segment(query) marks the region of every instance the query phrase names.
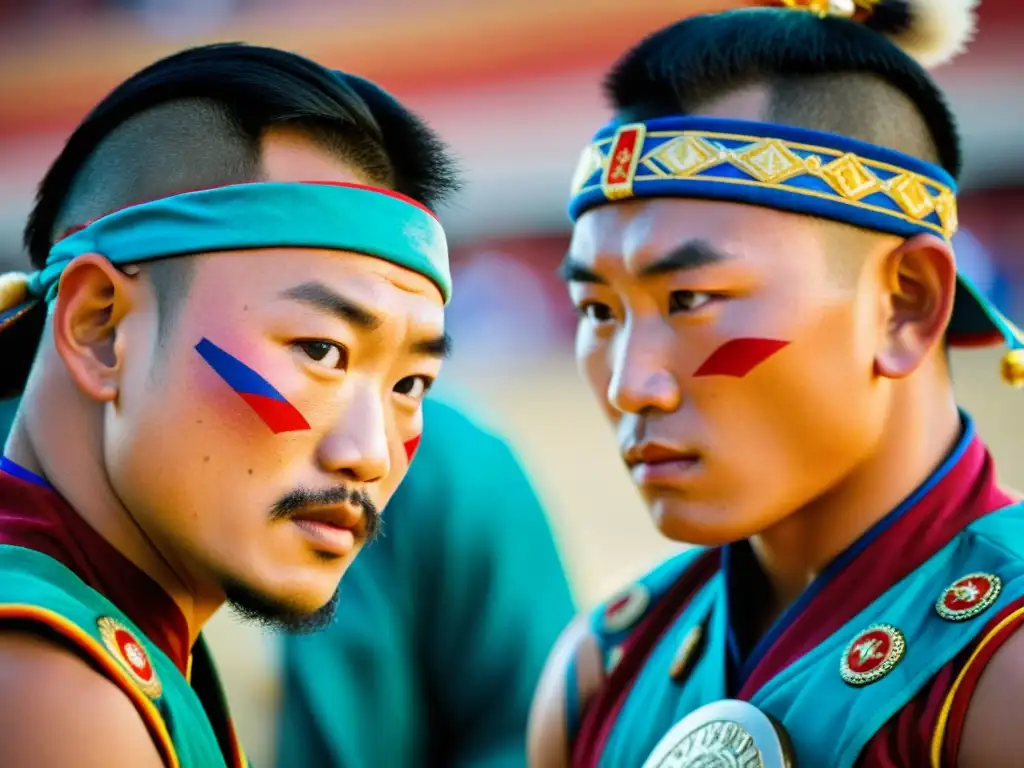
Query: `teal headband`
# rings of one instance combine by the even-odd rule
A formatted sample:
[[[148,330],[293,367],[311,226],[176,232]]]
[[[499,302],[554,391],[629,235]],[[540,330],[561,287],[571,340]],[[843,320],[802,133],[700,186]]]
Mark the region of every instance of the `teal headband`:
[[[396,192],[358,185],[323,182],[286,183],[268,182],[240,184],[181,194],[121,209],[102,217],[64,237],[52,247],[45,268],[30,276],[28,291],[33,300],[54,298],[63,269],[75,258],[86,253],[99,253],[118,266],[206,252],[285,247],[352,251],[380,258],[424,275],[438,286],[446,304],[452,293],[446,238],[440,223],[428,209]]]

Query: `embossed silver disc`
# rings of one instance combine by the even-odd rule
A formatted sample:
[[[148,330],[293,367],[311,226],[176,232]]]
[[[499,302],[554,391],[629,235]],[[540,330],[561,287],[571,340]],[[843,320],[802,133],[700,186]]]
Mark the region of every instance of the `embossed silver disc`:
[[[789,740],[781,726],[752,704],[737,700],[723,700],[700,707],[673,726],[657,745],[645,762],[642,768],[796,768]]]

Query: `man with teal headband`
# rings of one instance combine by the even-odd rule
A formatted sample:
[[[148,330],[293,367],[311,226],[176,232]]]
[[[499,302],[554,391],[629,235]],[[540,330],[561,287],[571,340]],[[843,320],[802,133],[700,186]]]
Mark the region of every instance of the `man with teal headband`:
[[[42,182],[25,238],[36,271],[0,281],[0,397],[23,396],[0,465],[0,630],[0,764],[7,766],[241,766],[245,764],[200,629],[225,600],[254,620],[295,630],[319,629],[332,615],[340,577],[361,548],[378,531],[381,511],[408,469],[422,432],[422,402],[448,349],[442,314],[451,289],[444,233],[431,210],[455,184],[453,165],[441,141],[417,118],[373,84],[281,51],[237,44],[192,49],[158,62],[120,84],[78,127]]]
[[[992,461],[967,415],[956,408],[945,346],[1005,341],[1004,377],[1013,385],[1024,385],[1024,335],[957,271],[950,240],[956,229],[956,182],[962,158],[953,116],[925,67],[945,62],[964,45],[975,24],[969,0],[785,0],[781,7],[751,8],[695,17],[658,31],[625,54],[605,79],[615,118],[583,152],[570,203],[574,237],[561,270],[580,316],[576,349],[580,367],[616,430],[622,457],[664,535],[697,546],[660,566],[566,631],[549,659],[531,714],[530,759],[536,768],[719,765],[815,768],[957,766],[997,768],[1022,764],[1024,733],[1019,726],[1024,684],[1024,507],[1018,495],[999,486]]]

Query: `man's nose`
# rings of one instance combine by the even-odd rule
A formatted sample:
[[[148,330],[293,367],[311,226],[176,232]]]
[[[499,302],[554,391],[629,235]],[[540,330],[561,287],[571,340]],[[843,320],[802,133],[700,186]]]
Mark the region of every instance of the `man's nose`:
[[[325,437],[320,444],[318,459],[322,467],[329,472],[343,475],[362,484],[379,481],[386,477],[390,469],[390,454],[384,405],[378,392],[369,386],[353,393],[332,430]]]
[[[671,349],[661,329],[630,324],[624,329],[611,350],[612,375],[609,381],[607,396],[610,405],[621,413],[638,414],[653,408],[668,413],[676,410],[682,405],[682,393],[675,375],[669,365],[671,358]]]

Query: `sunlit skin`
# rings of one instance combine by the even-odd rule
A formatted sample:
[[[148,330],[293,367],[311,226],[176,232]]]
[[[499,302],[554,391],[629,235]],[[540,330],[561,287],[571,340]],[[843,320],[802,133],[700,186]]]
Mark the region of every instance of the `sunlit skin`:
[[[225,598],[224,583],[238,583],[262,598],[299,613],[315,611],[330,600],[341,577],[362,546],[366,524],[359,505],[334,505],[348,531],[334,530],[329,546],[310,526],[271,516],[276,502],[297,490],[323,492],[343,486],[383,509],[410,465],[405,445],[422,432],[421,399],[439,371],[444,352],[443,303],[439,289],[426,277],[382,260],[358,254],[306,249],[270,249],[192,256],[194,271],[188,293],[161,340],[158,336],[156,297],[144,273],[118,271],[98,254],[82,256],[67,268],[30,387],[6,451],[13,460],[47,476],[78,512],[172,595],[183,609],[193,635]],[[194,349],[203,337],[212,340],[264,377],[309,422],[309,429],[275,434]],[[281,131],[265,139],[266,180],[368,182],[348,166],[294,134]]]
[[[926,453],[937,461],[955,435],[956,410],[940,396],[916,400],[920,379],[909,375],[923,367],[943,369],[937,334],[949,313],[954,274],[944,246],[928,237],[906,245],[898,237],[860,236],[869,247],[851,275],[837,275],[828,250],[836,241],[836,231],[803,216],[736,204],[696,200],[658,199],[624,202],[593,209],[577,222],[563,271],[580,318],[575,349],[580,368],[616,430],[621,451],[660,529],[670,538],[711,546],[754,536],[765,557],[803,581],[920,481],[933,464],[921,455],[921,434],[904,431],[936,403],[948,406],[948,416],[924,431],[943,435]],[[732,339],[767,338],[790,342],[741,377],[694,375],[713,352]],[[892,452],[905,451],[897,465]]]

